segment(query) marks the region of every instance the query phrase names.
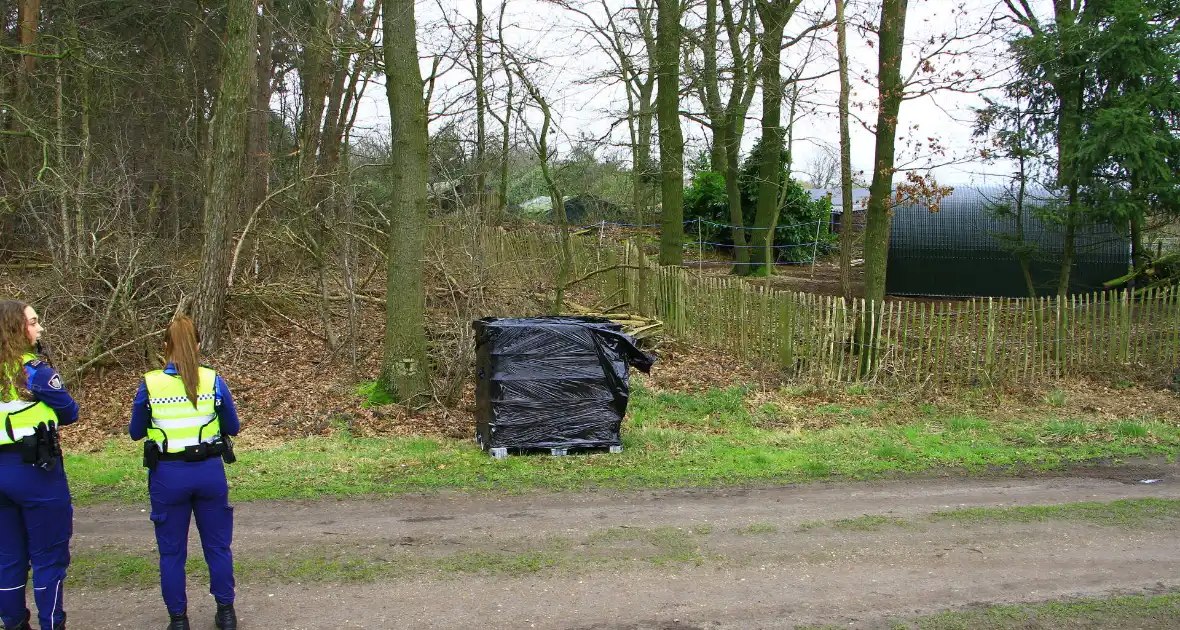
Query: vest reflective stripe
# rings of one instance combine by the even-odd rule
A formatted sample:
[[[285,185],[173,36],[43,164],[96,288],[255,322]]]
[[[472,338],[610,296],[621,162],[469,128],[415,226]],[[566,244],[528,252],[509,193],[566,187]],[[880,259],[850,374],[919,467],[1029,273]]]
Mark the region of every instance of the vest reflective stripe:
[[[0,445],[9,444],[19,441],[23,438],[34,434],[38,425],[56,423],[57,417],[52,408],[40,401],[27,401],[19,400],[17,391],[12,387],[0,403]],[[24,354],[21,363],[26,364],[36,360],[36,356],[32,354]],[[11,429],[11,438],[8,434]]]
[[[152,416],[152,424],[148,431],[148,439],[160,445],[161,449],[171,453],[183,451],[187,447],[211,441],[220,435],[220,429],[215,410],[215,390],[216,371],[202,366],[199,370],[199,380],[196,406],[188,399],[182,379],[177,375],[167,374],[160,370],[144,374]]]
[[[193,426],[202,426],[217,417],[213,414],[205,416],[193,416],[181,418],[169,419],[153,419],[153,425],[159,429],[168,430],[182,429]]]
[[[4,402],[0,402],[0,412],[5,413],[14,413],[19,412],[34,406],[37,402],[18,401]]]

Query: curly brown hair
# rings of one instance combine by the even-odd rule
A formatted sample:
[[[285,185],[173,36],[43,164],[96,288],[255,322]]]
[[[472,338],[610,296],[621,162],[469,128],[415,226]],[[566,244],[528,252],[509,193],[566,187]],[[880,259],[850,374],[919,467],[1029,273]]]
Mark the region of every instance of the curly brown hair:
[[[18,300],[0,300],[0,398],[7,399],[14,389],[22,399],[27,396],[27,385],[23,377],[23,356],[32,351],[27,332],[28,321],[26,315],[27,304]]]

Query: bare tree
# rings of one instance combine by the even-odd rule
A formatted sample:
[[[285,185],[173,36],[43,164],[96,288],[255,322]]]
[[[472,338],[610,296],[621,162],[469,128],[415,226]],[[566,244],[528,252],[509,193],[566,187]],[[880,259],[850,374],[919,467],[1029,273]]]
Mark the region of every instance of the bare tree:
[[[796,14],[803,0],[761,0],[756,4],[758,16],[763,28],[760,44],[761,54],[758,71],[762,92],[762,135],[758,160],[758,196],[755,220],[756,231],[752,239],[757,247],[756,253],[761,255],[760,265],[754,265],[752,272],[772,273],[774,236],[781,205],[782,153],[786,144],[786,132],[781,123],[782,104],[785,96],[784,83],[781,74],[781,60],[783,50],[809,38],[817,31],[832,23],[816,15],[801,32],[784,40],[786,26]],[[788,80],[793,89],[806,79],[802,76],[806,63],[794,68]],[[793,108],[798,92],[793,90],[791,101]],[[788,124],[793,123],[794,113],[792,109]]]
[[[222,81],[211,126],[213,130],[207,185],[204,198],[204,239],[196,304],[196,323],[202,331],[201,349],[210,353],[219,347],[227,288],[232,235],[235,231],[245,193],[244,184],[246,133],[249,117],[249,98],[254,72],[255,31],[257,18],[257,0],[229,0],[225,54],[221,71]]]
[[[559,314],[563,308],[565,292],[572,264],[572,256],[570,248],[568,223],[565,211],[563,194],[551,169],[552,153],[548,141],[550,130],[553,124],[552,112],[548,100],[529,75],[518,59],[513,56],[512,61],[515,73],[541,113],[542,119],[540,130],[536,132],[526,126],[530,142],[539,160],[543,178],[549,191],[557,238],[561,253],[556,281],[553,314]]]

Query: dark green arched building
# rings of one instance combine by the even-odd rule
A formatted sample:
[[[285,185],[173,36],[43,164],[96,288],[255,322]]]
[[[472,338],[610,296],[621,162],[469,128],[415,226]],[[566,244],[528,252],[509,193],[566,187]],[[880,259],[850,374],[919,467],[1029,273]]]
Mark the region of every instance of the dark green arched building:
[[[1050,211],[1057,202],[1045,189],[1026,190],[1021,221],[1017,220],[1014,190],[1003,186],[987,187],[956,187],[951,195],[942,200],[938,213],[923,206],[893,206],[885,292],[892,295],[931,296],[1023,297],[1029,296],[1018,253],[1027,252],[1032,279],[1038,295],[1056,295],[1064,244],[1064,227],[1054,222]],[[1130,240],[1125,230],[1104,223],[1078,226],[1075,242],[1075,255],[1070,277],[1070,293],[1100,291],[1102,283],[1127,273],[1130,263]]]

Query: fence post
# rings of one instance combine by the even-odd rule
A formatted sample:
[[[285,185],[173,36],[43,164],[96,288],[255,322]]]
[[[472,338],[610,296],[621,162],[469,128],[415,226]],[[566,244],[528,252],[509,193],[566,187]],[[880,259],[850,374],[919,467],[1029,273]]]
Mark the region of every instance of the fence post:
[[[985,373],[989,381],[992,379],[995,354],[995,321],[994,304],[993,299],[989,297],[987,303],[987,317],[985,361]]]
[[[780,343],[780,360],[784,369],[790,373],[794,371],[795,365],[794,330],[794,319],[795,313],[794,294],[788,291],[782,293],[780,308],[782,315],[782,327]]]

